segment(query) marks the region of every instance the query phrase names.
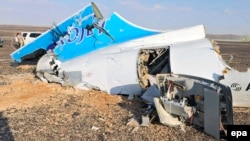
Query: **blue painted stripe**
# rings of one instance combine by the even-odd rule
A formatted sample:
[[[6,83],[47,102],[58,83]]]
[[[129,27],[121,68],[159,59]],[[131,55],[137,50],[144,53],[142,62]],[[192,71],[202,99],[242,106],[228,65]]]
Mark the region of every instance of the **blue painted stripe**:
[[[13,60],[19,62],[21,62],[23,57],[32,53],[40,49],[42,49],[46,50],[50,45],[59,40],[60,36],[57,33],[61,32],[63,35],[68,33],[68,26],[70,26],[75,23],[76,25],[78,20],[79,21],[83,22],[81,24],[81,26],[85,27],[88,24],[92,24],[93,14],[93,10],[91,4],[87,5],[87,6],[63,21],[56,26],[58,27],[55,27],[47,31],[40,36],[32,42],[22,47],[15,51],[10,55]],[[90,16],[89,17],[85,19],[86,16]],[[82,19],[83,19],[85,20],[81,21]]]
[[[40,49],[48,50],[52,48],[59,61],[66,61],[73,58],[80,56],[93,51],[100,48],[106,47],[110,45],[125,42],[134,39],[160,33],[160,31],[152,30],[143,28],[133,24],[123,18],[117,13],[113,13],[110,18],[106,19],[101,25],[114,39],[114,42],[112,39],[96,28],[93,28],[91,31],[86,29],[86,25],[92,25],[95,20],[94,13],[91,4],[90,4],[75,14],[63,21],[55,27],[49,30],[40,36],[32,42],[17,50],[11,54],[12,59],[18,62],[21,62],[23,57],[32,53]],[[56,42],[58,44],[54,47],[53,47]]]
[[[101,25],[114,39],[114,41],[106,35],[99,30],[95,28],[92,31],[92,32],[82,28],[75,25],[71,27],[71,31],[73,32],[69,32],[70,38],[66,37],[63,39],[61,41],[54,51],[58,58],[58,60],[62,61],[62,62],[88,53],[100,48],[106,47],[110,45],[125,42],[134,39],[160,33],[160,31],[152,30],[143,28],[133,24],[124,19],[119,15],[117,13],[113,13],[110,18],[105,20]]]

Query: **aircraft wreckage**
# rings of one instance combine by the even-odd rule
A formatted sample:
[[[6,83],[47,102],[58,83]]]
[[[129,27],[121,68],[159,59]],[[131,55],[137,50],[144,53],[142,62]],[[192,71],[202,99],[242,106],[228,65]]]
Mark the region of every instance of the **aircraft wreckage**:
[[[185,123],[189,123],[203,128],[206,133],[218,139],[220,138],[220,130],[226,134],[226,126],[233,123],[233,117],[232,106],[250,107],[250,86],[248,83],[250,71],[240,75],[240,79],[235,79],[238,72],[229,67],[222,59],[209,40],[205,36],[204,26],[200,25],[171,31],[164,31],[147,29],[130,23],[115,12],[109,18],[105,19],[93,2],[79,11],[44,33],[32,42],[17,50],[11,54],[12,59],[17,62],[44,54],[38,62],[36,70],[39,78],[46,82],[54,82],[59,83],[65,86],[71,86],[82,89],[93,89],[105,91],[111,94],[139,95],[145,103],[154,105],[157,111],[161,123],[166,125],[175,126]],[[242,89],[233,90],[231,84],[241,84]]]

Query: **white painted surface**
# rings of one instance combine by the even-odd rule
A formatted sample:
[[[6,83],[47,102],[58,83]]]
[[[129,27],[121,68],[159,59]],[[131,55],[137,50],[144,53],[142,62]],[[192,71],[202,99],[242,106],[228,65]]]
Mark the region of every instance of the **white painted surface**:
[[[170,51],[170,59],[171,71],[176,74],[182,74],[201,77],[202,78],[204,78],[218,82],[219,77],[223,75],[222,71],[226,68],[225,67],[223,63],[219,60],[219,56],[217,55],[208,39],[200,39],[198,40],[181,43],[177,43],[171,46]]]
[[[116,93],[125,94],[141,94],[141,87],[139,86],[137,72],[137,60],[139,49],[148,47],[152,48],[156,48],[160,46],[166,46],[178,42],[185,42],[191,40],[195,40],[200,39],[205,37],[205,33],[203,25],[199,25],[194,27],[181,29],[175,31],[167,32],[142,38],[119,44],[114,45],[94,51],[94,52],[78,57],[62,63],[61,67],[61,71],[71,72],[78,71],[82,72],[82,83],[78,84],[76,87],[84,89],[87,84],[97,87],[112,94],[118,94]]]
[[[250,70],[249,70],[246,72],[240,72],[234,70],[228,71],[225,75],[225,79],[224,79],[219,82],[230,87],[232,92],[233,100],[233,106],[236,107],[250,107]]]

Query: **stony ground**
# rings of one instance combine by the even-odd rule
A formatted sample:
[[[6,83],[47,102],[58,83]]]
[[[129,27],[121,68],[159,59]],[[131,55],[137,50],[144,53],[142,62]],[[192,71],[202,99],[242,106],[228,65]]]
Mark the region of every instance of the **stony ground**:
[[[117,95],[110,95],[104,92],[96,91],[86,91],[74,89],[70,87],[62,87],[57,84],[47,84],[37,79],[33,73],[34,66],[23,65],[16,67],[4,67],[10,71],[10,74],[6,74],[4,70],[0,76],[1,80],[0,95],[0,140],[54,140],[52,141],[59,140],[200,140],[204,138],[212,140],[214,139],[206,135],[200,130],[187,126],[185,132],[178,128],[171,128],[160,124],[156,118],[149,126],[145,127],[139,126],[141,119],[141,115],[145,112],[144,104],[138,100],[128,100],[128,97]]]
[[[145,111],[145,105],[138,99],[128,100],[128,97],[117,95],[110,95],[104,92],[98,91],[85,91],[76,89],[69,87],[62,87],[57,84],[48,84],[40,81],[34,74],[35,67],[34,62],[27,62],[17,66],[12,64],[8,54],[15,50],[11,46],[11,38],[5,37],[6,41],[4,46],[0,50],[0,141],[29,141],[33,140],[38,141],[57,141],[70,140],[74,141],[85,140],[168,140],[214,140],[214,138],[207,135],[200,129],[194,128],[190,126],[186,126],[184,131],[179,128],[165,126],[159,123],[157,118],[153,119],[149,126],[140,126],[141,120],[141,116]],[[250,124],[250,108],[234,108],[234,120],[235,124]]]

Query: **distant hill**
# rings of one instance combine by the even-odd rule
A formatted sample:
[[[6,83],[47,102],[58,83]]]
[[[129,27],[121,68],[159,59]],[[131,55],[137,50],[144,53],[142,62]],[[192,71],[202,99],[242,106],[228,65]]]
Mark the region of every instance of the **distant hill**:
[[[20,25],[0,25],[0,30],[4,30],[15,31],[21,31],[19,32],[24,31],[41,31],[41,32],[45,31],[49,29],[49,27],[41,26],[34,26]]]
[[[19,25],[0,25],[0,37],[5,36],[14,36],[17,32],[28,31],[37,31],[44,32],[51,28],[50,27],[42,26],[35,26]],[[206,37],[210,39],[219,40],[226,40],[241,41],[245,40],[246,41],[250,41],[250,35],[246,36],[241,35],[225,34],[226,35],[220,34],[222,35],[214,34],[206,34]],[[5,32],[5,35],[1,34],[1,32]]]
[[[26,31],[27,32],[31,31],[44,32],[48,30],[49,28],[50,27],[38,26],[34,26],[18,25],[0,25],[0,37],[5,39],[7,38],[11,38],[15,37],[15,36],[18,32],[22,32]]]
[[[206,37],[210,39],[218,40],[222,40],[237,41],[250,41],[250,35],[245,36],[243,35],[236,35],[230,34],[220,35],[210,34],[206,34]]]

